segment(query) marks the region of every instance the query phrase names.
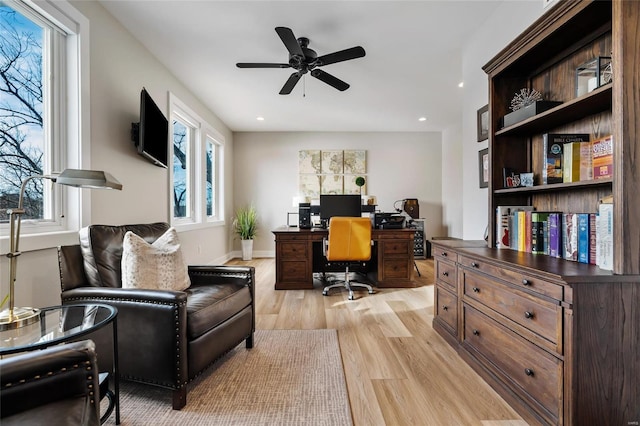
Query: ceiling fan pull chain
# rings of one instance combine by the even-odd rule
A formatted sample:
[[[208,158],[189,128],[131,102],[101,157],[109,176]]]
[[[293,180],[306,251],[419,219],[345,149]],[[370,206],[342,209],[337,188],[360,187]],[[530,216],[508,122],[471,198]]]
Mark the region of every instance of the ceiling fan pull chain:
[[[306,75],[307,74],[303,75],[303,98],[306,97]]]

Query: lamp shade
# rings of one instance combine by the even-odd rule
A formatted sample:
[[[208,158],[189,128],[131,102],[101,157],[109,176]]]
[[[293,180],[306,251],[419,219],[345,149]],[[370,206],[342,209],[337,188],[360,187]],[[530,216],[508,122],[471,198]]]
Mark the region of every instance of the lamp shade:
[[[58,184],[83,188],[91,188],[114,189],[121,190],[123,185],[109,173],[102,171],[75,169],[66,169],[55,177],[55,182]]]

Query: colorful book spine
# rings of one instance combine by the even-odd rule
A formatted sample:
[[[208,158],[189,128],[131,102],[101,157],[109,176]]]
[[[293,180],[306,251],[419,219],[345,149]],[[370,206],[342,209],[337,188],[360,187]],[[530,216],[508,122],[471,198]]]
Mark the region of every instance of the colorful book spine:
[[[524,212],[525,216],[525,229],[524,233],[525,243],[525,247],[524,251],[528,253],[532,253],[532,211],[529,210]]]
[[[563,151],[563,183],[578,182],[581,178],[581,155],[591,150],[589,142],[573,142],[564,144]]]
[[[518,211],[517,214],[518,227],[517,228],[517,250],[523,252],[525,251],[526,243],[525,231],[526,229],[526,217],[524,211]]]
[[[609,178],[613,176],[613,145],[612,136],[607,136],[592,142],[592,148],[593,179],[598,179]]]
[[[587,142],[590,138],[590,134],[563,134],[545,133],[543,136],[543,152],[544,156],[542,174],[542,184],[563,183],[563,147],[565,143],[576,142]]]
[[[596,229],[596,264],[602,269],[609,270],[613,270],[613,204],[604,203],[599,205]]]
[[[511,239],[514,236],[510,229],[511,216],[513,212],[521,210],[525,211],[528,210],[533,210],[533,206],[498,206],[496,209],[496,248],[503,249],[512,248]]]
[[[577,216],[572,213],[564,213],[563,216],[562,230],[563,248],[563,258],[567,260],[577,261]]]
[[[596,265],[596,250],[597,246],[596,229],[596,220],[597,214],[593,213],[589,213],[589,263]]]
[[[591,147],[591,142],[580,143],[579,170],[579,180],[582,181],[592,180],[593,178],[592,145]]]
[[[578,229],[577,236],[577,258],[578,262],[583,263],[589,263],[589,244],[590,240],[589,229],[589,213],[577,213],[577,225]]]
[[[559,258],[563,258],[562,231],[562,213],[550,213],[548,218],[549,234],[549,255],[553,257]]]
[[[546,254],[545,241],[546,240],[545,233],[545,222],[547,222],[549,216],[549,212],[532,212],[531,218],[532,222],[532,243],[531,252],[534,254]]]

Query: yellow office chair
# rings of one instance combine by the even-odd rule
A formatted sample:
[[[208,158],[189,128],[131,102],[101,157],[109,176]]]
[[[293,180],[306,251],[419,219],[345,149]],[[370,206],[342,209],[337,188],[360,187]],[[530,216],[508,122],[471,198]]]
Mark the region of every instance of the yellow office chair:
[[[362,287],[368,289],[369,294],[373,294],[374,290],[370,285],[362,283],[356,283],[349,280],[349,268],[350,264],[364,262],[370,260],[371,256],[371,222],[369,218],[357,217],[331,217],[329,225],[329,232],[328,239],[324,245],[324,253],[328,262],[346,263],[345,272],[345,280],[340,283],[327,286],[323,289],[323,295],[328,295],[329,290],[333,288],[344,287],[349,291],[349,301],[354,299],[352,287]]]

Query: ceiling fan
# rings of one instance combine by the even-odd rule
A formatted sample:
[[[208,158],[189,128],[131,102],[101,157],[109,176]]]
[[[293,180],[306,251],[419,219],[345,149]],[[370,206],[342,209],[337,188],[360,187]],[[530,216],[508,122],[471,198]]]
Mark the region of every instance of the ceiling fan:
[[[278,94],[285,95],[290,94],[293,89],[301,77],[308,72],[314,77],[327,84],[341,91],[348,89],[350,85],[330,74],[318,68],[322,66],[366,56],[365,51],[360,45],[355,47],[320,56],[313,50],[308,47],[309,39],[305,37],[296,38],[290,28],[284,27],[276,27],[275,30],[289,52],[289,59],[288,63],[237,63],[237,68],[292,68],[297,71],[292,73]]]

